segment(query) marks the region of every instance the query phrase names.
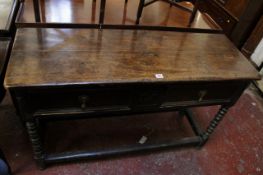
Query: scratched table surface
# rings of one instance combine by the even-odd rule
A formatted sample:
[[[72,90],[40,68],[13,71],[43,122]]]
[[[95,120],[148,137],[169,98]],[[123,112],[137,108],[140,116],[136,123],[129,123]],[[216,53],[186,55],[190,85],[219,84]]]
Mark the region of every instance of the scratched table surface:
[[[5,87],[59,86],[81,84],[120,83],[149,82],[170,82],[193,81],[247,80],[259,79],[259,75],[255,69],[250,63],[234,46],[223,34],[217,34],[199,33],[160,31],[134,30],[114,30],[106,29],[102,30],[94,29],[48,29],[20,28],[17,32],[14,46],[6,74],[5,83]],[[159,78],[155,76],[159,73]]]

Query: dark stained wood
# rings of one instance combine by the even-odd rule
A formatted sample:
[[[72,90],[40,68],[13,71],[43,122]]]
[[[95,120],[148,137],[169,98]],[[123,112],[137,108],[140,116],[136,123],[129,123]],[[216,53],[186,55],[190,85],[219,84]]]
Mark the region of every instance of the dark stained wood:
[[[6,60],[7,55],[10,42],[10,39],[8,38],[0,38],[0,74],[2,75],[4,71],[4,67]]]
[[[262,0],[258,1],[254,0],[250,0],[250,2],[246,7],[242,15],[239,19],[239,23],[236,26],[231,35],[231,39],[235,45],[241,49],[243,45],[246,41],[250,35],[256,25],[262,14],[263,8],[263,2]]]
[[[28,29],[19,29],[6,75],[5,84],[6,87],[24,86],[36,86],[55,85],[107,83],[130,82],[153,82],[157,81],[162,82],[222,80],[253,79],[258,79],[259,75],[246,59],[231,43],[223,34],[209,34],[154,31],[110,30],[82,29]],[[155,74],[163,74],[164,79],[156,79]]]
[[[1,102],[5,94],[5,90],[3,86],[3,84],[5,73],[6,68],[8,59],[10,46],[11,40],[10,38],[1,38],[0,36],[0,102]]]
[[[225,5],[224,5],[226,9],[232,13],[235,17],[240,18],[242,14],[246,8],[250,0],[228,0]]]
[[[18,30],[11,58],[5,80],[5,86],[9,89],[21,117],[26,126],[32,145],[35,160],[40,168],[45,168],[46,163],[50,163],[109,155],[174,146],[185,146],[191,144],[203,146],[224,116],[227,111],[238,99],[251,80],[258,79],[259,75],[255,69],[223,34],[164,31],[106,29],[100,30],[96,29],[22,28]],[[88,151],[51,154],[46,152],[40,133],[39,123],[45,120],[53,120],[78,119],[84,117],[102,117],[119,115],[128,115],[176,110],[181,111],[194,106],[208,106],[210,105],[221,105],[221,107],[204,132],[200,130],[190,114],[188,118],[196,136],[192,137],[186,137],[170,142],[159,144],[122,147],[101,151]],[[157,74],[163,78],[157,79]]]
[[[35,13],[34,12],[35,17],[35,21],[37,22],[41,22],[41,21],[40,12],[41,14],[40,10],[39,3],[40,5],[39,0],[33,0],[33,6]]]
[[[263,37],[263,17],[262,15],[257,25],[253,31],[249,38],[246,42],[242,48],[242,51],[249,59],[250,57]]]
[[[98,86],[66,87],[60,88],[46,88],[42,89],[36,88],[32,89],[26,93],[28,102],[28,112],[34,114],[34,116],[57,114],[57,115],[63,111],[69,112],[70,114],[74,113],[95,113],[100,111],[107,112],[116,110],[124,112],[127,111],[136,111],[173,109],[177,107],[218,104],[230,103],[233,96],[242,85],[240,82],[217,82],[209,83],[205,82],[199,83],[194,82],[190,83],[177,83],[155,84],[121,84]],[[223,92],[222,89],[226,89]]]
[[[226,34],[226,35],[230,36],[233,29],[238,21],[238,19],[233,16],[231,16],[227,10],[217,3],[212,0],[210,1],[198,1],[199,7],[198,5],[199,10],[205,14],[209,14],[214,21],[223,29]]]
[[[226,0],[228,1],[220,0],[207,0],[205,1],[200,1],[200,10],[210,15],[221,27],[227,35],[236,46],[241,49],[243,45],[253,30],[259,19],[262,13],[263,9],[263,0]]]

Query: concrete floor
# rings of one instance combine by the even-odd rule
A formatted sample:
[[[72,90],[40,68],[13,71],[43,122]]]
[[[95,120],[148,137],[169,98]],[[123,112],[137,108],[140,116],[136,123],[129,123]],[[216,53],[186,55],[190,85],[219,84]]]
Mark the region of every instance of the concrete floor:
[[[64,164],[58,164],[50,166],[44,171],[38,170],[33,160],[30,144],[22,124],[16,114],[8,94],[0,106],[0,145],[9,161],[14,174],[17,175],[39,175],[43,174],[54,175],[65,175],[94,174],[98,175],[133,174],[150,174],[209,175],[211,174],[216,175],[256,174],[260,175],[263,173],[263,100],[251,90],[246,90],[237,103],[227,114],[205,146],[199,149],[191,147],[187,148],[176,148],[160,151],[153,151],[146,153],[140,153],[113,157],[97,160],[89,160]],[[167,139],[191,134],[189,126],[185,125],[184,119],[180,119],[175,111],[166,113],[142,116],[140,115],[130,118],[116,118],[95,120],[93,119],[70,123],[66,122],[60,122],[48,124],[46,137],[48,141],[47,148],[49,152],[68,150],[80,149],[84,147],[90,149],[100,149],[128,144],[136,144],[142,135],[147,135],[148,139],[146,143],[155,142],[160,142]],[[219,107],[214,107],[196,108],[192,110],[203,129]]]

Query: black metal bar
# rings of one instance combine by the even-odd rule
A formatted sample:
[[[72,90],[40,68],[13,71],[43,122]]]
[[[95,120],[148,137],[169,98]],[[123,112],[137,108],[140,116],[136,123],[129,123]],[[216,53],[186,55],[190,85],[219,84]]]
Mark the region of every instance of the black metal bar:
[[[117,155],[128,153],[144,151],[155,150],[167,148],[171,147],[182,146],[199,145],[202,141],[201,137],[195,136],[194,137],[190,137],[184,138],[177,140],[173,140],[165,143],[141,145],[140,144],[134,145],[130,145],[126,147],[112,149],[108,150],[94,151],[85,151],[77,152],[65,153],[53,154],[49,155],[45,158],[45,162],[48,163],[56,163],[68,161],[78,160],[96,158],[108,156]]]
[[[189,109],[185,109],[184,111],[187,118],[192,128],[196,135],[200,136],[204,133],[203,132],[196,121],[191,110]]]
[[[35,17],[35,21],[37,22],[41,22],[40,12],[39,1],[40,0],[33,0],[33,4]]]
[[[100,10],[99,23],[100,25],[104,24],[105,11],[106,1],[107,0],[101,0],[100,6]]]

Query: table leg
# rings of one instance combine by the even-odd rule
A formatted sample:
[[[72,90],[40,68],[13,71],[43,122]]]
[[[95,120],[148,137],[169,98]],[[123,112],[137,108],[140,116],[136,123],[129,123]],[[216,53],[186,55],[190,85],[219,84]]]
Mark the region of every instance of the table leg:
[[[213,133],[215,129],[218,125],[219,123],[223,118],[227,112],[229,108],[230,107],[225,106],[221,106],[221,107],[213,119],[210,123],[206,130],[201,136],[203,140],[203,144],[208,140],[209,136]]]
[[[197,13],[198,7],[198,0],[196,0],[194,4],[193,10],[190,17],[188,26],[190,27],[195,18],[195,17]]]
[[[34,156],[35,161],[36,159],[37,164],[41,170],[45,168],[44,152],[43,147],[38,130],[37,124],[35,120],[32,121],[30,121],[26,122],[27,131],[29,135],[31,143],[32,143],[33,150]]]
[[[145,0],[140,0],[138,9],[137,14],[136,24],[138,25],[140,21],[140,17],[141,17],[145,2]]]
[[[37,22],[41,22],[40,15],[39,0],[33,0],[34,11],[35,17],[35,21]]]
[[[100,9],[99,23],[101,26],[104,22],[105,10],[106,0],[101,0]]]
[[[91,22],[94,23],[95,23],[96,11],[96,0],[93,0],[92,3],[92,9]]]

